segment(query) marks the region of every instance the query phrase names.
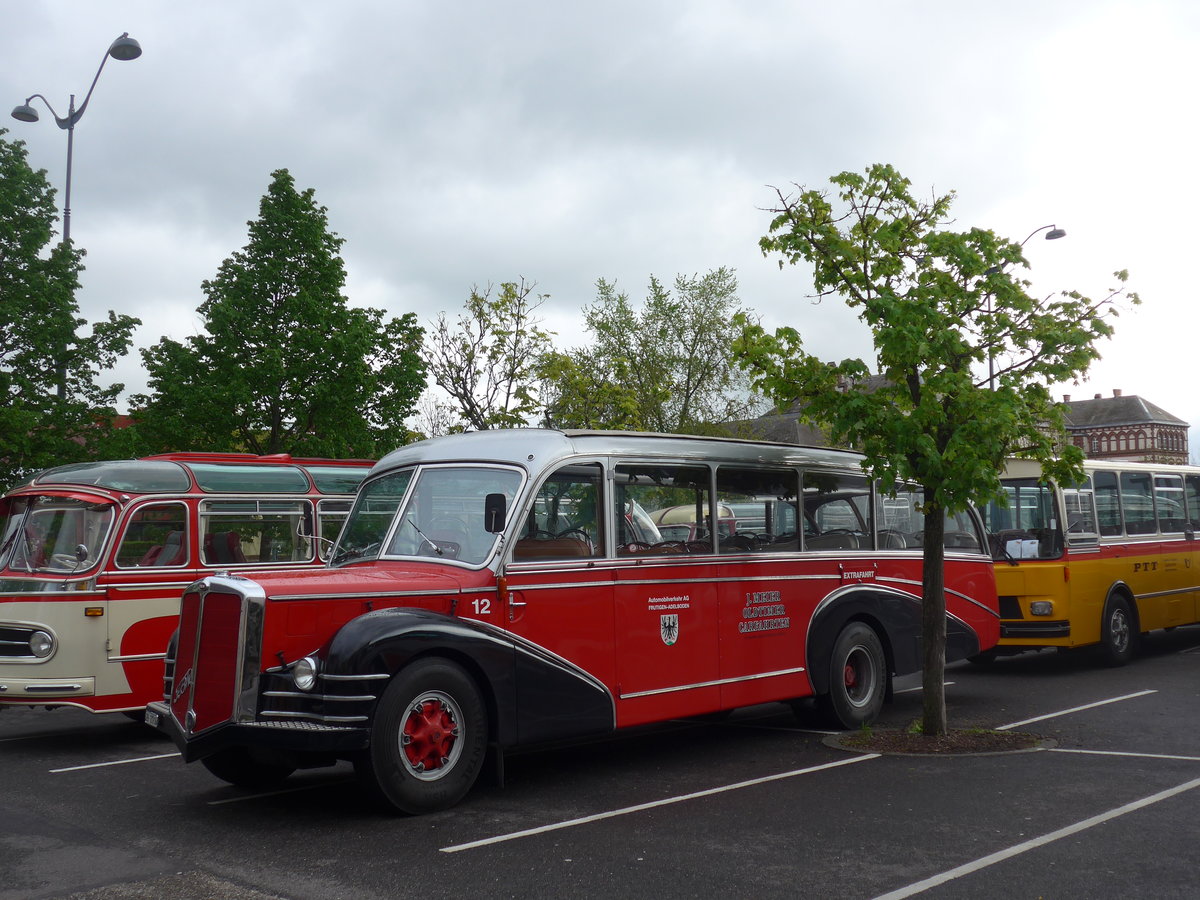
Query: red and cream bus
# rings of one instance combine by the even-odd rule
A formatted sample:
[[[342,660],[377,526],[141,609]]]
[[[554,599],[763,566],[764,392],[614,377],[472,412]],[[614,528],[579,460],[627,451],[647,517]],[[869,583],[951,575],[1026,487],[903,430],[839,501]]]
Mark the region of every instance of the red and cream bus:
[[[0,498],[0,705],[78,706],[96,712],[131,712],[162,696],[163,660],[170,635],[177,626],[182,589],[206,573],[221,571],[253,573],[324,565],[321,537],[331,544],[351,506],[353,495],[372,463],[364,460],[293,459],[287,455],[176,453],[139,459],[75,464],[46,470]]]
[[[260,787],[297,769],[350,759],[369,789],[402,811],[417,813],[450,807],[469,791],[490,751],[498,771],[505,750],[754,704],[815,696],[836,723],[848,728],[873,720],[888,693],[891,676],[920,669],[921,497],[907,493],[883,503],[852,452],[710,438],[525,429],[449,436],[406,446],[382,460],[363,483],[326,571],[204,578],[185,592],[164,701],[149,704],[146,720],[172,735],[187,761],[201,759],[215,775],[236,784]],[[991,647],[998,636],[994,576],[980,521],[972,511],[947,522],[946,574],[948,659],[967,658]],[[686,539],[662,539],[654,512],[687,505],[692,513]]]
[[[1106,663],[1121,666],[1131,658],[1141,633],[1200,622],[1200,615],[1200,467],[1085,459],[1085,478],[1082,484],[1066,486],[1042,482],[1041,468],[1034,462],[1013,460],[1002,477],[1007,504],[990,504],[983,512],[991,533],[1001,620],[1001,636],[995,651],[982,657],[1046,647],[1072,648],[1095,646]]]

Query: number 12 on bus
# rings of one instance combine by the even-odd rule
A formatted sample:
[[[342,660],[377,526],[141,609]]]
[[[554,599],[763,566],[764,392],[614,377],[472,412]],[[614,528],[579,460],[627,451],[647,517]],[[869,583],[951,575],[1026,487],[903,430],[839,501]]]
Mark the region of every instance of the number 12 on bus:
[[[185,592],[164,701],[150,704],[146,719],[171,734],[188,761],[200,759],[218,778],[260,788],[300,768],[350,759],[369,789],[406,813],[450,807],[471,788],[489,751],[502,763],[504,750],[735,707],[815,696],[832,720],[849,729],[876,718],[893,675],[920,670],[922,527],[920,492],[880,498],[855,453],[730,440],[528,429],[450,436],[406,446],[381,461],[363,484],[325,572],[206,578]],[[971,512],[946,521],[947,659],[961,659],[989,649],[999,636],[993,569],[979,518]]]
[[[1073,486],[1040,483],[1041,468],[1030,461],[1010,461],[1002,478],[1007,505],[991,504],[984,511],[991,535],[1001,619],[1001,636],[996,651],[981,658],[1041,647],[1068,648],[1094,646],[1107,664],[1120,665],[1131,659],[1140,633],[1200,622],[1200,546],[1195,537],[1200,524],[1200,468],[1086,459],[1084,482]]]

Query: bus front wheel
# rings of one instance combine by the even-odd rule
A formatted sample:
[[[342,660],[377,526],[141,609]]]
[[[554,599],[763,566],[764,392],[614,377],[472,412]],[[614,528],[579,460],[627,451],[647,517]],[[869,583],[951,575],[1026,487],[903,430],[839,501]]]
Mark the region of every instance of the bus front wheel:
[[[1101,630],[1101,656],[1106,665],[1121,666],[1127,663],[1133,654],[1136,633],[1129,603],[1125,597],[1118,595],[1110,597],[1105,607]]]
[[[829,669],[829,692],[818,697],[819,705],[827,717],[842,728],[853,729],[871,722],[878,716],[883,704],[887,688],[886,660],[881,642],[873,629],[862,622],[852,622],[841,631],[835,643]]]
[[[446,809],[457,803],[475,783],[482,766],[487,748],[487,716],[481,693],[470,675],[454,662],[438,658],[425,658],[402,670],[391,682],[379,702],[372,728],[369,749],[357,764],[360,777],[377,796],[402,812],[414,815]]]

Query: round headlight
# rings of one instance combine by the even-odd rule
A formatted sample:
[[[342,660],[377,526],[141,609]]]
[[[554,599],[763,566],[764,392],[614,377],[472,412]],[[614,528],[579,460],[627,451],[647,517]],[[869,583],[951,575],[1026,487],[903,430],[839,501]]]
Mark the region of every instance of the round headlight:
[[[296,687],[303,691],[311,691],[315,686],[317,681],[318,661],[311,656],[303,658],[295,663],[292,669],[292,676]]]
[[[54,638],[49,634],[41,630],[33,632],[30,636],[29,641],[30,650],[36,658],[43,659],[48,657],[52,654],[55,644]]]

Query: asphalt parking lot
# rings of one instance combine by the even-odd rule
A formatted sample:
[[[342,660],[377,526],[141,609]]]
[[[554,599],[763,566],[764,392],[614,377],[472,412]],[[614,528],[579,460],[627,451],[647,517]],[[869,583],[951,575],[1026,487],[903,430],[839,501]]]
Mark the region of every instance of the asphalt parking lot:
[[[827,747],[818,722],[778,704],[741,710],[723,721],[682,721],[584,745],[511,757],[505,787],[483,783],[454,810],[420,818],[393,817],[374,808],[358,790],[348,766],[297,773],[281,791],[256,795],[218,782],[199,765],[183,766],[170,743],[135,721],[69,710],[0,709],[0,900],[177,898],[322,900],[409,897],[998,897],[1196,897],[1200,887],[1194,856],[1200,803],[1200,626],[1153,635],[1141,656],[1124,669],[1097,668],[1085,657],[1045,652],[1001,660],[987,668],[958,663],[946,670],[952,726],[1010,727],[1043,735],[1056,745],[1036,752],[954,757],[870,756]],[[920,715],[919,678],[900,681],[881,725],[902,726]]]

